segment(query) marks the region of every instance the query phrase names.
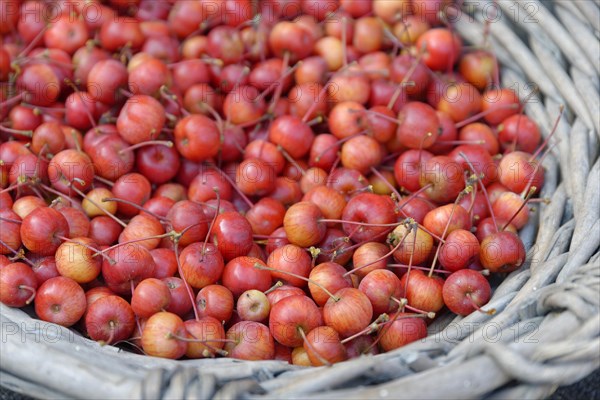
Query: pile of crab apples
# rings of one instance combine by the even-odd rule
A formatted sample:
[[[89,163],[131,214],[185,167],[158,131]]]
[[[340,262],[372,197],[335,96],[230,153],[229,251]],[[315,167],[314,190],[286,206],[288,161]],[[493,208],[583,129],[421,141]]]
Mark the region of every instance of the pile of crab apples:
[[[496,57],[486,49],[465,48],[445,16],[449,3],[441,0],[321,1],[180,0],[34,1],[0,0],[0,77],[2,84],[0,95],[0,301],[10,307],[33,307],[39,319],[76,329],[94,341],[171,359],[225,356],[248,360],[277,359],[300,365],[327,365],[363,355],[389,351],[426,337],[428,324],[441,313],[495,312],[487,306],[491,292],[488,275],[509,273],[525,263],[525,248],[517,233],[528,221],[531,204],[543,183],[543,144],[537,125],[524,114],[516,92],[499,86]]]

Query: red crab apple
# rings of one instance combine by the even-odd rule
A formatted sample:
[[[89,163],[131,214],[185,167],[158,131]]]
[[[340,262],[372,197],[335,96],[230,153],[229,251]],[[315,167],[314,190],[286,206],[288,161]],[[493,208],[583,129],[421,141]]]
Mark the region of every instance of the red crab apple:
[[[144,351],[147,355],[164,358],[175,359],[181,358],[186,353],[188,344],[185,340],[187,338],[187,334],[183,320],[175,314],[167,312],[158,312],[150,317],[143,328],[141,336],[141,344]]]
[[[67,327],[74,325],[83,315],[86,309],[87,303],[84,291],[78,283],[71,279],[66,277],[59,276],[50,279],[43,283],[38,289],[35,300],[35,310],[36,314],[41,320],[58,324]]]
[[[480,307],[489,301],[491,294],[491,288],[489,282],[480,272],[468,269],[464,269],[455,272],[448,277],[445,282],[442,290],[444,302],[451,311],[459,315],[465,316],[476,310],[480,310]]]
[[[12,307],[22,307],[30,303],[35,296],[38,285],[36,276],[32,269],[27,265],[23,263],[18,262],[16,263],[10,263],[0,268],[0,302]]]
[[[241,321],[232,326],[226,333],[226,338],[231,341],[226,343],[224,349],[230,357],[245,360],[263,360],[272,359],[275,353],[275,343],[267,326],[258,322],[250,321]]]
[[[130,304],[121,297],[113,295],[107,295],[98,299],[88,306],[85,317],[85,327],[88,334],[91,339],[97,341],[101,341],[107,344],[115,343],[129,338],[133,332],[135,325],[135,315]]]

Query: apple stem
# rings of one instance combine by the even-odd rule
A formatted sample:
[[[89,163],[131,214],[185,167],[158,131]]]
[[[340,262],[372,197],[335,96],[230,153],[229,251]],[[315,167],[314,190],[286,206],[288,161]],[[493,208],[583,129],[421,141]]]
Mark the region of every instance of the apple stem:
[[[151,145],[160,145],[172,148],[173,147],[173,143],[172,141],[162,140],[152,140],[140,143],[125,148],[120,150],[118,153],[120,155],[124,154],[126,152],[132,151],[137,149],[143,147]]]
[[[484,111],[478,113],[462,121],[457,122],[455,125],[456,129],[459,129],[471,123],[476,121],[485,116],[499,110],[508,109],[517,109],[521,106],[518,104],[512,103],[510,104],[496,104],[492,106],[488,109]]]
[[[10,108],[15,104],[13,103],[17,103],[21,101],[25,93],[26,92],[21,92],[13,97],[1,102],[0,103],[0,109],[6,109]]]
[[[548,148],[544,154],[540,158],[536,164],[535,168],[532,172],[527,184],[527,185],[521,194],[521,196],[528,192],[535,178],[537,172],[542,165],[542,164],[545,159],[558,144],[560,142],[555,142],[552,146]],[[532,158],[530,158],[529,162],[532,162],[534,158],[533,159],[533,155]]]
[[[397,189],[374,167],[370,167],[371,172],[379,178],[387,188],[391,190],[395,196],[399,199],[401,199],[401,196]]]
[[[402,93],[405,89],[406,86],[415,86],[415,81],[409,81],[419,64],[423,54],[424,54],[424,51],[419,51],[419,52],[413,61],[410,68],[405,75],[390,99],[387,105],[388,110],[393,110],[393,108]]]
[[[109,337],[106,342],[102,341],[99,341],[99,342],[102,346],[106,345],[110,345],[114,338],[115,324],[113,320],[110,320],[109,323],[109,328],[110,332]]]
[[[297,162],[282,146],[278,144],[277,147],[278,150],[287,161],[291,164],[297,169],[298,169],[300,173],[304,176],[306,174],[306,170],[300,166]]]
[[[209,228],[205,237],[205,240],[203,244],[202,255],[202,261],[206,250],[206,246],[213,228],[216,221],[217,217],[219,214],[218,210],[220,209],[220,200],[221,202],[220,193],[218,187],[213,187],[213,191],[215,192],[216,196],[217,204],[215,214],[210,224]]]
[[[331,84],[330,79],[321,89],[317,95],[313,102],[307,110],[301,120],[304,123],[306,123],[316,108],[322,96],[326,96],[327,89],[330,84]]]
[[[31,296],[26,300],[25,304],[30,304],[34,299],[36,295],[36,291],[33,287],[26,285],[20,285],[19,284],[18,289],[25,290],[31,292]]]
[[[355,225],[359,225],[365,227],[395,227],[403,223],[403,222],[390,223],[386,224],[369,223],[354,221],[346,220],[332,219],[322,218],[324,219],[319,219],[318,223],[319,222],[328,223],[337,223]]]
[[[408,302],[406,298],[398,299],[392,296],[389,298],[399,304],[399,306],[403,309],[405,308],[416,313],[424,316],[430,319],[434,319],[436,315],[436,313],[434,312],[430,312],[419,309],[408,305]]]
[[[134,94],[122,87],[118,89],[121,94],[127,98],[130,98],[135,95]]]
[[[105,215],[112,219],[124,228],[126,228],[127,224],[125,224],[122,220],[118,218],[114,215],[106,210],[103,206],[99,204],[94,200],[89,197],[84,193],[72,185],[71,188],[73,190],[78,194],[89,201],[95,206],[104,211]],[[103,199],[101,200],[103,201],[107,201],[109,200]]]
[[[187,116],[191,114],[185,109],[181,103],[179,96],[173,93],[164,85],[162,85],[159,90],[160,97],[172,104],[180,111],[183,116]]]
[[[408,268],[408,265],[396,263],[395,263],[386,264],[388,268]],[[446,274],[453,274],[451,273],[453,272],[440,269],[435,269],[434,271],[435,273]],[[412,269],[416,269],[424,271],[428,271],[431,269],[428,267],[412,266]]]
[[[87,102],[83,97],[80,90],[79,90],[74,82],[68,78],[64,79],[65,84],[72,88],[77,94],[80,99],[87,117],[92,127],[94,128],[97,126],[95,120],[92,115],[88,107]]]
[[[179,248],[178,250],[179,241],[177,238],[174,242],[174,250],[178,271],[179,275],[183,281],[187,292],[190,299],[192,303],[194,315],[196,320],[199,321],[200,319],[196,301],[193,290],[185,278],[182,267],[181,262],[179,258]]]
[[[329,151],[337,146],[338,146],[351,139],[368,133],[368,130],[364,130],[359,132],[340,139],[323,150],[315,159],[316,162],[319,162],[322,156],[323,156]]]
[[[243,129],[251,127],[262,122],[271,118],[269,115],[266,114],[262,116],[254,120],[253,120],[237,125],[236,126]]]
[[[397,118],[394,118],[387,115],[379,112],[377,111],[366,109],[362,110],[354,109],[348,109],[347,112],[350,113],[354,113],[369,114],[385,120],[389,122],[398,124],[399,122]]]
[[[251,208],[255,207],[254,206],[253,202],[239,189],[233,179],[217,166],[213,163],[207,162],[207,165],[215,170],[220,173],[220,174],[232,187],[240,196],[245,203]]]
[[[391,53],[393,56],[397,55],[399,49],[403,49],[405,47],[403,43],[393,34],[389,28],[387,23],[385,23],[382,19],[378,17],[377,19],[378,19],[383,27],[383,32],[387,39],[392,42],[393,46]]]
[[[105,197],[107,198],[102,198],[101,202],[110,202],[108,201],[124,203],[131,206],[137,209],[141,212],[146,213],[162,222],[168,222],[170,221],[166,218],[154,213],[154,212],[150,211],[139,205],[131,201],[119,198],[111,197]],[[97,205],[88,198],[92,204]],[[122,227],[126,227],[126,224],[123,223]]]
[[[72,198],[63,193],[56,190],[38,181],[37,185],[46,191],[56,195],[60,198],[62,198],[66,200],[71,204],[76,204],[76,201]],[[76,188],[71,188],[74,189]]]
[[[171,231],[166,233],[158,235],[149,236],[149,237],[133,239],[113,245],[102,250],[96,250],[96,252],[93,256],[101,255],[110,251],[116,248],[127,245],[142,242],[148,240],[156,239],[160,239],[168,237],[172,237],[178,233]]]
[[[333,173],[338,166],[341,161],[340,153],[338,152],[337,156],[332,165],[328,174],[325,186],[330,187],[333,182]]]
[[[31,138],[33,134],[33,130],[20,130],[9,128],[3,125],[0,125],[0,131],[2,131],[13,134],[26,136]]]
[[[0,240],[0,245],[1,245],[6,248],[18,258],[24,261],[28,264],[33,267],[35,266],[35,263],[34,263],[24,255],[24,251],[22,250],[17,251],[7,243],[1,239]]]
[[[268,106],[266,114],[273,114],[282,93],[285,78],[292,74],[301,64],[299,61],[294,67],[289,68],[290,55],[289,51],[284,51],[283,57],[280,77],[258,96],[257,101],[264,97],[274,89],[275,91],[270,103],[269,108]]]
[[[283,282],[279,280],[272,286],[272,287],[263,292],[266,295],[283,286]]]
[[[0,194],[3,193],[11,191],[25,184],[24,182],[20,182],[18,181],[16,182],[4,189],[0,190]]]
[[[313,284],[322,290],[332,299],[337,302],[341,299],[333,295],[330,291],[320,284],[310,279],[294,273],[287,271],[277,269],[266,266],[259,263],[255,263],[254,268],[261,270],[265,270],[275,272],[286,274]]]
[[[218,338],[204,339],[199,339],[194,336],[194,338],[186,338],[170,332],[167,334],[168,338],[172,338],[180,341],[192,343],[201,343],[209,347],[213,350],[219,351],[220,350],[213,347],[208,344],[209,342],[228,343],[236,343],[236,341],[232,339]],[[220,355],[226,356],[228,352],[224,351],[225,354],[218,353]]]
[[[489,315],[493,315],[496,313],[496,309],[493,308],[489,310],[485,310],[481,308],[480,307],[475,301],[472,296],[471,293],[466,293],[466,295],[465,295],[470,301],[474,309],[478,311]]]
[[[50,28],[51,24],[45,24],[45,25],[36,35],[26,47],[17,55],[16,60],[20,61],[24,56],[25,56],[33,49],[38,45],[38,43],[43,37],[46,31],[46,30]]]
[[[408,285],[412,268],[414,252],[415,247],[416,249],[416,243],[417,233],[416,231],[413,240],[412,247],[413,251],[410,252],[408,268],[406,274],[407,278],[405,283],[404,290],[403,288],[405,295],[408,291]]]
[[[0,216],[0,220],[3,221],[11,223],[20,224],[22,224],[22,221],[10,218]]]
[[[321,355],[313,346],[307,339],[304,331],[302,327],[298,326],[297,329],[304,342],[314,353],[319,359],[319,361],[325,365],[330,367],[332,364]]]
[[[495,228],[497,232],[499,232],[496,218],[492,208],[492,205],[489,198],[487,190],[481,181],[482,177],[476,173],[476,171],[472,163],[466,155],[462,151],[458,153],[467,163],[473,174],[477,180],[482,191],[485,199]]]
[[[113,187],[115,183],[107,179],[101,177],[95,174],[94,179],[102,183],[108,185],[106,186]]]
[[[535,186],[531,187],[528,193],[524,199],[521,205],[518,209],[512,216],[504,225],[500,230],[500,231],[504,231],[509,225],[516,217],[527,204],[529,201],[531,197],[536,192],[537,188]]]
[[[446,145],[482,145],[486,143],[485,140],[447,140],[445,141],[436,141],[435,144]]]
[[[405,233],[402,238],[389,252],[375,260],[372,261],[359,267],[356,267],[349,271],[348,271],[341,276],[346,277],[349,275],[365,268],[385,259],[393,254],[396,250],[402,246],[405,240],[408,235],[412,230],[412,226],[411,224]]]
[[[545,147],[547,147],[550,139],[555,133],[557,129],[559,123],[562,117],[564,110],[564,105],[561,105],[559,109],[559,114],[555,121],[551,131],[550,133],[545,139],[538,149],[532,155],[530,159],[530,161],[531,161],[536,158]]]
[[[366,335],[370,335],[377,332],[382,325],[383,324],[389,321],[389,316],[385,313],[378,316],[376,320],[369,325],[364,329],[357,333],[342,340],[341,341],[342,344],[345,344],[361,336]]]
[[[463,196],[469,193],[473,190],[473,186],[469,185],[459,193],[453,205],[447,222],[445,226],[441,237],[444,239],[447,233],[457,206],[459,202]],[[430,278],[432,277],[442,245],[440,244],[437,248],[434,257],[428,276]]]

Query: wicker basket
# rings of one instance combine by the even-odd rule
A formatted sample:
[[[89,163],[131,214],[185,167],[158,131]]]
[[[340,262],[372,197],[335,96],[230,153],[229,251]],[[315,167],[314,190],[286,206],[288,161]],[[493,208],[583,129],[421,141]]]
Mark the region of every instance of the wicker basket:
[[[33,319],[21,310],[1,306],[0,383],[15,391],[38,397],[123,399],[128,398],[346,398],[540,398],[550,395],[559,386],[576,382],[600,366],[600,159],[599,77],[600,69],[600,9],[597,0],[542,2],[535,0],[499,0],[495,3],[480,1],[463,3],[463,11],[456,19],[456,28],[468,43],[480,43],[483,36],[483,16],[492,19],[490,42],[503,66],[503,84],[517,90],[522,100],[526,100],[526,113],[539,124],[544,135],[548,135],[564,104],[565,110],[556,132],[557,148],[545,159],[546,181],[542,195],[551,199],[549,205],[542,204],[521,235],[528,249],[528,260],[525,266],[511,274],[496,289],[489,306],[499,311],[494,316],[476,312],[466,318],[442,319],[430,326],[430,335],[425,339],[389,353],[352,360],[329,367],[299,368],[279,362],[246,362],[229,359],[170,361],[128,353],[111,346],[103,347],[64,328]]]

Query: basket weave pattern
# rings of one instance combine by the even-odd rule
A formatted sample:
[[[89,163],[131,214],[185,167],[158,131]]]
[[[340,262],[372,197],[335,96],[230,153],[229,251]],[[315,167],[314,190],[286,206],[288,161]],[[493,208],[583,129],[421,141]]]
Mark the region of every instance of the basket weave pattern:
[[[492,19],[489,41],[501,64],[503,85],[515,89],[526,105],[525,112],[538,123],[544,136],[549,135],[563,105],[564,111],[554,137],[557,146],[544,161],[546,176],[542,196],[551,199],[550,204],[541,204],[521,235],[529,251],[525,266],[509,275],[496,289],[487,308],[496,308],[497,314],[474,313],[464,318],[441,318],[430,326],[430,334],[426,339],[385,354],[352,360],[329,367],[303,369],[276,361],[252,362],[224,359],[172,361],[131,354],[110,346],[103,347],[64,328],[33,319],[21,310],[0,306],[2,337],[0,344],[0,382],[13,390],[38,397],[83,398],[256,398],[374,399],[379,398],[538,398],[548,396],[559,386],[573,383],[600,367],[600,132],[599,76],[600,72],[600,8],[597,1],[575,1],[499,0],[495,3],[480,1],[464,2],[462,10],[456,17],[456,29],[467,42],[480,45],[484,30],[484,16]]]

